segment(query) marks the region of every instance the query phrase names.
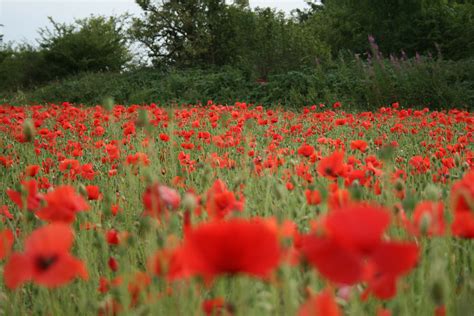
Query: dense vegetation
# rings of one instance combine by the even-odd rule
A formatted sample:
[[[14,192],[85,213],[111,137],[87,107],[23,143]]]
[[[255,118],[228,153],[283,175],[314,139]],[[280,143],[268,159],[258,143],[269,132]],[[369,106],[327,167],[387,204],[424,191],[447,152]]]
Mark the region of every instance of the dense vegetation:
[[[197,102],[211,98],[226,102],[238,99],[256,102],[297,104],[348,100],[359,105],[376,107],[386,102],[397,100],[413,105],[440,107],[450,105],[469,106],[473,101],[474,67],[474,1],[423,0],[383,1],[326,0],[320,3],[308,2],[307,8],[294,10],[290,16],[268,8],[251,9],[246,0],[226,4],[223,0],[162,1],[136,0],[144,12],[142,16],[101,17],[95,16],[77,21],[70,25],[58,23],[51,19],[52,27],[40,30],[39,46],[10,43],[2,44],[0,52],[0,93],[2,100],[12,102],[28,100],[41,101],[66,100],[87,103],[99,102],[104,95],[114,96],[121,103],[137,103],[171,100]]]

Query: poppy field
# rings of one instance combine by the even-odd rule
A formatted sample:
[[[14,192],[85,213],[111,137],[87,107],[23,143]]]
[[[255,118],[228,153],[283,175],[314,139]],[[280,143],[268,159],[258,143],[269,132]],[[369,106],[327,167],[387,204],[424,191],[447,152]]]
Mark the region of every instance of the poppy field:
[[[350,112],[342,103],[313,105],[297,110],[241,103],[225,106],[210,101],[203,105],[113,105],[89,107],[67,103],[18,107],[0,105],[0,310],[3,315],[360,315],[473,315],[474,309],[474,113],[463,110],[440,111],[404,109],[395,103],[372,112]]]

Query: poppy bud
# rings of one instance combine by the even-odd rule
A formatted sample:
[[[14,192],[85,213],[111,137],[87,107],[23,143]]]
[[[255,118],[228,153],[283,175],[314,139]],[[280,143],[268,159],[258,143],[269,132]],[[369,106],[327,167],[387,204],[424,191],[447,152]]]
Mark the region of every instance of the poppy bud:
[[[413,211],[417,202],[416,199],[415,194],[414,196],[413,192],[407,192],[405,199],[402,202],[403,207],[406,211],[411,212]]]
[[[427,200],[438,201],[439,201],[441,196],[441,192],[439,188],[436,185],[432,184],[428,184],[424,191],[424,195],[425,195]]]
[[[110,245],[117,245],[120,243],[119,236],[118,232],[114,229],[110,229],[112,230],[107,231],[106,235],[107,243]]]
[[[445,291],[444,287],[441,281],[440,280],[436,280],[432,285],[431,288],[431,292],[430,290],[431,297],[434,303],[439,306],[443,304],[444,303]]]
[[[111,193],[107,191],[103,196],[102,210],[104,215],[106,216],[110,216],[112,213],[111,207],[112,205],[112,198]],[[86,191],[87,193],[87,190]]]
[[[146,169],[143,174],[144,179],[145,181],[145,185],[146,187],[150,186],[154,183],[157,182],[154,178],[150,171],[147,169]]]
[[[351,186],[350,190],[352,198],[357,201],[362,199],[362,189],[360,184],[358,180],[354,180]]]
[[[420,224],[420,231],[422,235],[427,235],[428,232],[431,225],[432,218],[430,214],[428,213],[424,213],[422,216]]]
[[[395,151],[395,147],[391,145],[386,145],[381,148],[378,153],[379,158],[384,161],[389,161],[394,157]]]
[[[25,141],[30,142],[32,141],[34,137],[35,131],[34,125],[31,119],[28,119],[24,121],[23,126],[23,134]]]
[[[111,97],[105,97],[103,101],[103,105],[104,109],[108,111],[112,111],[113,107],[114,107],[114,103],[115,103],[113,98]]]
[[[285,187],[280,184],[276,183],[274,186],[274,191],[277,198],[278,199],[282,199],[285,195],[285,191],[286,193]]]
[[[143,109],[140,109],[138,113],[138,117],[136,122],[136,126],[139,127],[144,127],[148,125],[148,120],[147,111]]]
[[[455,164],[456,166],[460,166],[462,162],[462,160],[461,156],[457,153],[456,152],[454,156]]]
[[[116,259],[112,257],[110,257],[108,261],[108,265],[110,269],[114,272],[116,272],[117,271],[119,267],[118,263]]]
[[[189,193],[186,193],[183,198],[182,204],[184,209],[189,211],[192,212],[194,211],[197,206],[197,202],[196,198],[193,194]]]
[[[396,183],[395,181],[394,189],[399,192],[404,190],[405,188],[405,186],[403,180],[399,179],[397,179]]]
[[[146,216],[141,216],[138,223],[138,231],[139,235],[143,235],[151,229],[152,227],[150,220],[150,217]]]
[[[85,185],[81,184],[80,185],[78,189],[78,191],[82,196],[87,197],[87,191]]]

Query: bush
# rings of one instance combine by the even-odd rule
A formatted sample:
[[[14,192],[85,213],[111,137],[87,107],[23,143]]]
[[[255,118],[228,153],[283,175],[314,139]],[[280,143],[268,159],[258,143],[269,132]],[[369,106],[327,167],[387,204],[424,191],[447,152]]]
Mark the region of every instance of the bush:
[[[109,18],[92,16],[69,25],[56,23],[51,19],[53,26],[52,30],[48,29],[41,30],[42,37],[39,48],[28,45],[19,45],[15,47],[4,45],[0,45],[0,90],[5,92],[28,88],[83,72],[95,72],[110,71],[117,72],[123,69],[126,64],[130,59],[126,38],[121,26],[122,18],[109,17]]]
[[[37,103],[66,101],[91,105],[99,104],[105,96],[113,96],[117,102],[124,104],[135,104],[157,102],[183,102],[190,103],[205,102],[210,99],[227,104],[237,101],[243,101],[267,104],[279,104],[296,107],[309,104],[330,103],[337,101],[363,109],[374,108],[397,101],[407,106],[439,108],[456,107],[471,107],[474,102],[474,59],[458,61],[435,60],[430,58],[406,59],[375,59],[367,61],[341,55],[337,60],[324,66],[269,76],[268,82],[258,82],[243,71],[228,67],[210,70],[188,70],[174,71],[166,73],[151,69],[144,69],[123,73],[86,73],[67,79],[49,84],[34,90],[22,92],[22,99]],[[4,101],[15,101],[19,97],[11,94],[4,96]]]

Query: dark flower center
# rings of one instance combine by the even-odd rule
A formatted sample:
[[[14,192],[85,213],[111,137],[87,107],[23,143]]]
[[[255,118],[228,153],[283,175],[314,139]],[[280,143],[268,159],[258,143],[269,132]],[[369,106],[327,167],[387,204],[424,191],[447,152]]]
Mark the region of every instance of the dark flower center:
[[[326,175],[333,176],[335,176],[333,169],[330,167],[326,167],[324,171],[325,171]]]
[[[58,257],[57,255],[54,255],[50,256],[40,256],[36,258],[36,267],[41,271],[45,271],[48,269],[57,261]]]

